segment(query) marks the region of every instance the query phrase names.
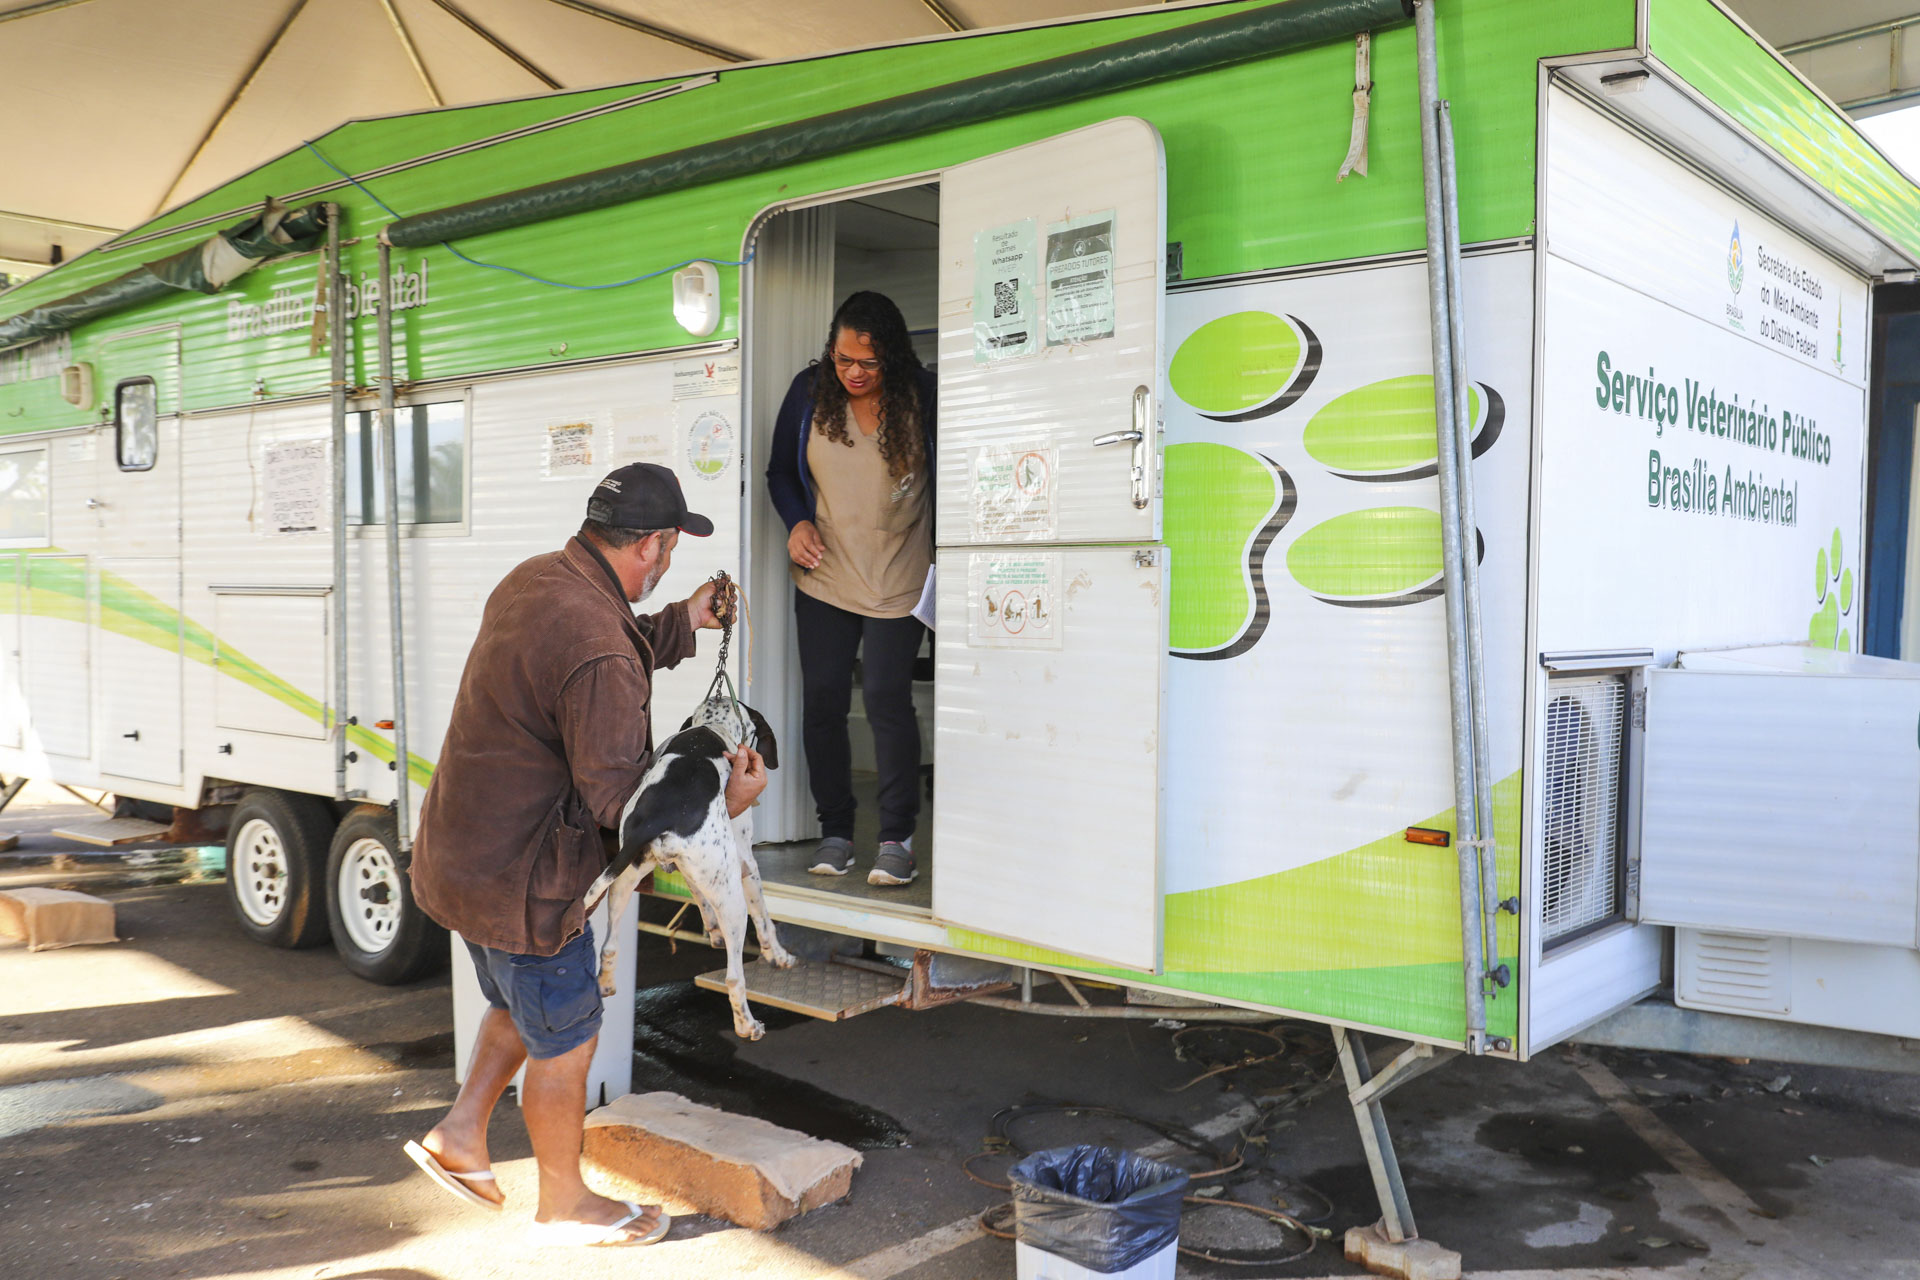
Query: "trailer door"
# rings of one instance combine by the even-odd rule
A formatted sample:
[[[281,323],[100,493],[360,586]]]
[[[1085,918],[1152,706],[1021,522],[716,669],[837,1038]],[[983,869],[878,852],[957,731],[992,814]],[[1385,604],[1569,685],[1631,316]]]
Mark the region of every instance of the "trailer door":
[[[1162,696],[1167,647],[1167,551],[1160,543],[1160,378],[1165,249],[1164,162],[1160,137],[1148,122],[1123,117],[964,164],[941,174],[936,749],[934,916],[950,926],[1142,971],[1158,972],[1161,956]]]

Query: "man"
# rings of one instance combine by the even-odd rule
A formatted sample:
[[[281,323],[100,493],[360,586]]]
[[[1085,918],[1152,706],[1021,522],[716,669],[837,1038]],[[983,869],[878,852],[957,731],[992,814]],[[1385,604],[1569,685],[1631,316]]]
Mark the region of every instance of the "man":
[[[655,464],[632,464],[610,473],[593,491],[581,531],[563,549],[521,563],[492,592],[465,668],[442,753],[422,811],[410,872],[417,905],[465,940],[488,1003],[464,1084],[450,1112],[407,1153],[447,1191],[495,1209],[503,1200],[489,1167],[487,1127],[494,1105],[524,1061],[523,1111],[540,1173],[535,1235],[551,1243],[648,1244],[665,1235],[668,1221],[657,1206],[635,1206],[591,1193],[579,1173],[586,1081],[601,1019],[595,946],[581,898],[606,862],[599,827],[613,828],[651,762],[650,681],[656,667],[671,667],[695,651],[695,628],[716,626],[713,583],[655,615],[636,617],[630,605],[646,598],[667,570],[679,535],[710,536],[711,520],[689,512],[674,473]],[[744,747],[734,755],[726,796],[730,814],[744,812],[766,784],[759,754]]]

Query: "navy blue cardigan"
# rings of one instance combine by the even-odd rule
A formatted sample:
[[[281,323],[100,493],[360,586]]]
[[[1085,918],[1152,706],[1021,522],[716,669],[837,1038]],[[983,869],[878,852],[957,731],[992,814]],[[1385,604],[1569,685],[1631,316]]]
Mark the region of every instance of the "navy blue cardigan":
[[[818,363],[802,370],[792,382],[777,415],[766,476],[771,500],[790,531],[800,521],[814,519],[816,508],[815,488],[806,457],[812,426],[812,387]],[[926,475],[929,486],[933,483],[935,450],[937,378],[931,370],[919,370],[920,413],[925,439]]]

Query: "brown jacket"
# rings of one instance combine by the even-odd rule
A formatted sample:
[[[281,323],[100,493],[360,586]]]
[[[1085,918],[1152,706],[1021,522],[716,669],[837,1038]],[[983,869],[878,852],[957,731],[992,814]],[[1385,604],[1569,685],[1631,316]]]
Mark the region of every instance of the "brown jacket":
[[[515,954],[552,955],[584,929],[582,896],[607,862],[598,827],[613,827],[651,761],[650,701],[652,672],[694,653],[695,640],[685,603],[675,603],[657,615],[635,618],[599,555],[576,537],[560,551],[537,556],[514,569],[490,595],[461,680],[442,751],[422,811],[410,869],[415,901],[430,917],[474,943]]]

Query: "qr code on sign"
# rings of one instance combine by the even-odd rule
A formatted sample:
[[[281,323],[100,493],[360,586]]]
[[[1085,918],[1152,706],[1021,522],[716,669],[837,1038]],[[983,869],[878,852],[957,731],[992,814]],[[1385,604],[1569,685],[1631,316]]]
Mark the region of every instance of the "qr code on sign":
[[[995,320],[1018,314],[1019,308],[1017,293],[1017,278],[994,282],[993,287],[994,296],[993,317]]]

